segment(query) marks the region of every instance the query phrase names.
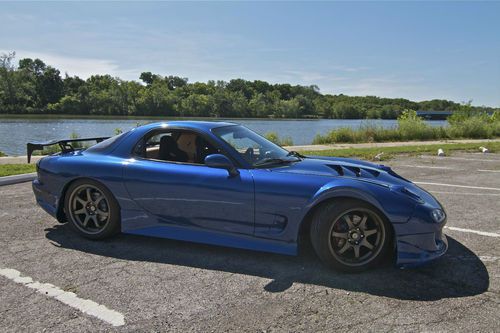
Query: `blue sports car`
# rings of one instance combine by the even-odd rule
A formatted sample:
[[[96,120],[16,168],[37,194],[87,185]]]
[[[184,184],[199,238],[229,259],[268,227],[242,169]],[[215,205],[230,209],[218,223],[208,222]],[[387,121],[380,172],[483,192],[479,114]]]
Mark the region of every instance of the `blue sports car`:
[[[432,195],[397,174],[386,166],[351,159],[307,156],[283,149],[241,125],[225,122],[172,121],[148,124],[110,138],[76,139],[27,144],[28,160],[34,151],[58,143],[62,152],[42,158],[37,163],[37,177],[32,184],[38,205],[61,222],[67,221],[78,234],[91,239],[102,239],[121,232],[293,255],[297,255],[302,234],[308,236],[316,253],[325,264],[342,271],[357,272],[373,266],[395,251],[397,265],[414,266],[439,257],[446,252],[448,245],[442,230],[446,220],[444,209]],[[99,142],[87,149],[77,149],[85,139]]]

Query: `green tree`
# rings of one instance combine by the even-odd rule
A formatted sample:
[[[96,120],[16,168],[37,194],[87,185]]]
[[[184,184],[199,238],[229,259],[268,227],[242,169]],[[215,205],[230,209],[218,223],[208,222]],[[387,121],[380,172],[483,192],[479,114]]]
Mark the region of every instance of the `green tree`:
[[[176,102],[164,81],[160,80],[156,80],[150,86],[140,90],[137,100],[137,114],[148,116],[154,115],[173,116],[175,115],[174,106]]]
[[[7,113],[13,113],[13,109],[14,105],[19,104],[16,92],[18,89],[16,79],[16,74],[14,66],[12,61],[15,57],[15,52],[5,54],[0,55],[0,105]]]
[[[347,102],[339,102],[333,106],[333,111],[336,118],[347,119],[357,119],[361,118],[361,114],[358,107],[355,105],[350,104]]]
[[[178,104],[177,111],[180,116],[197,116],[206,117],[210,116],[212,109],[213,105],[213,101],[211,97],[206,95],[193,94],[181,100]]]
[[[40,59],[36,59],[24,58],[19,61],[19,70],[23,73],[25,78],[33,83],[34,89],[34,93],[35,107],[36,107],[42,110],[50,103],[55,103],[59,101],[63,95],[63,82],[59,70],[47,65]]]
[[[150,72],[141,73],[138,81],[127,81],[107,75],[95,75],[85,80],[75,76],[66,75],[62,79],[59,70],[46,64],[40,59],[21,58],[18,66],[14,63],[15,52],[0,56],[0,113],[44,113],[110,115],[134,115],[242,117],[331,118],[356,119],[373,118],[396,119],[403,110],[415,110],[455,111],[449,121],[453,123],[473,116],[477,118],[469,127],[485,121],[496,122],[486,115],[500,110],[487,107],[476,107],[469,104],[463,105],[447,100],[436,99],[428,101],[416,102],[401,98],[383,98],[375,96],[354,96],[321,94],[318,87],[314,85],[309,86],[293,85],[287,83],[273,84],[260,80],[250,81],[238,78],[228,81],[189,82],[187,78],[172,75],[164,76]]]

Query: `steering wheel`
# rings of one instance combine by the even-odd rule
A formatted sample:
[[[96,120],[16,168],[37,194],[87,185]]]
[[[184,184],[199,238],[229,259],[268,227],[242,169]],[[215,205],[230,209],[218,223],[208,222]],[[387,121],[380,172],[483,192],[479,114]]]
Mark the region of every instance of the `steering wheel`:
[[[244,154],[244,157],[248,162],[253,163],[254,161],[254,149],[252,147],[248,147]]]

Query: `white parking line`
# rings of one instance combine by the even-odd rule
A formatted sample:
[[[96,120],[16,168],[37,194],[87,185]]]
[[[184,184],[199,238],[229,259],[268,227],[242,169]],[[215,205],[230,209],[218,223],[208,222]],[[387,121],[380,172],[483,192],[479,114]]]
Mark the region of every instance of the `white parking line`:
[[[14,269],[4,268],[0,268],[0,275],[5,277],[19,284],[35,290],[39,293],[57,300],[82,312],[95,317],[114,326],[121,326],[125,324],[124,315],[114,310],[109,309],[105,306],[89,300],[80,298],[74,293],[65,291],[51,284],[38,282],[27,276],[22,277],[20,272]]]
[[[444,228],[455,231],[459,231],[461,232],[477,234],[479,235],[493,237],[500,237],[500,234],[489,232],[479,231],[470,229],[466,229],[454,227],[445,226]]]
[[[439,183],[427,182],[414,182],[415,184],[422,185],[430,185],[448,187],[466,188],[473,189],[487,190],[496,191],[500,191],[500,188],[485,187],[473,186],[460,185],[452,184]]]
[[[494,262],[500,260],[500,258],[499,257],[491,256],[479,256],[479,259],[484,262]]]
[[[417,168],[430,169],[435,169],[452,170],[461,170],[452,167],[448,167],[432,166],[426,166],[408,165],[400,165],[403,167]]]
[[[500,173],[500,170],[491,170],[483,169],[479,169],[476,171],[483,172],[487,172]]]
[[[494,193],[482,193],[464,192],[456,192],[438,191],[430,191],[434,194],[451,194],[456,195],[481,196],[500,196],[500,194]]]

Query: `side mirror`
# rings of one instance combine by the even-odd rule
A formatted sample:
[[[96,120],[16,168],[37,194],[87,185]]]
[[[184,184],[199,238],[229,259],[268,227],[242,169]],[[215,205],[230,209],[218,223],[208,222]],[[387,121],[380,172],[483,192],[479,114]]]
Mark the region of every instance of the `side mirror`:
[[[219,154],[211,154],[207,156],[206,155],[204,162],[206,166],[214,168],[219,168],[228,170],[229,174],[232,176],[238,175],[240,173],[239,172],[234,165],[225,155]]]

